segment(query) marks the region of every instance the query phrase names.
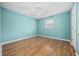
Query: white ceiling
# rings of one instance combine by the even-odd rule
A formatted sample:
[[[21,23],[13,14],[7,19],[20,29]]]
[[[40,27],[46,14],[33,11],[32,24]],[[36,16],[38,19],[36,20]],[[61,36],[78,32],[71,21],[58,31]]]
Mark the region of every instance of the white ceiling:
[[[4,2],[6,3],[2,3],[2,7],[6,8],[11,10],[22,14],[25,15],[33,17],[37,19],[50,16],[52,15],[52,16],[57,14],[65,12],[70,11],[73,5],[73,3],[71,2]]]

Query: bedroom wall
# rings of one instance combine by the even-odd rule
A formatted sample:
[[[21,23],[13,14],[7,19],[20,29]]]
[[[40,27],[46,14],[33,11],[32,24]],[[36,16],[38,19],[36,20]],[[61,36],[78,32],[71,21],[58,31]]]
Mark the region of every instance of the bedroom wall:
[[[1,8],[2,10],[2,19],[1,23],[2,27],[1,25],[2,31],[2,40],[0,41],[4,42],[18,39],[18,38],[22,38],[31,36],[36,35],[36,26],[37,22],[36,24],[37,21],[33,18],[26,16],[20,14],[9,10],[7,9]]]
[[[2,51],[1,40],[1,7],[0,9],[0,57],[2,55]]]
[[[5,42],[18,39],[18,38],[22,38],[31,36],[39,34],[37,35],[43,35],[51,37],[61,38],[62,39],[66,39],[70,40],[71,38],[71,29],[69,28],[71,28],[70,24],[71,26],[70,13],[71,12],[67,12],[63,13],[53,16],[45,18],[38,20],[36,20],[33,18],[26,16],[20,14],[9,10],[4,8],[0,8],[2,9],[2,19],[1,23],[2,27],[1,25],[2,31],[2,40],[0,41]],[[54,20],[55,24],[54,28],[53,28],[50,30],[45,29],[44,24],[45,26],[45,21],[48,19]]]
[[[77,1],[77,52],[79,56],[79,3]]]
[[[53,16],[46,18],[44,18],[40,20],[38,20],[39,28],[39,32],[38,30],[39,33],[37,34],[41,35],[45,35],[46,36],[59,38],[66,39],[70,40],[71,38],[71,23],[70,16],[71,18],[70,12],[66,12],[64,13],[63,13]],[[54,27],[51,29],[45,29],[45,23],[48,19],[49,21],[49,19],[53,21],[54,21]]]
[[[0,43],[1,41],[1,7],[0,9]]]

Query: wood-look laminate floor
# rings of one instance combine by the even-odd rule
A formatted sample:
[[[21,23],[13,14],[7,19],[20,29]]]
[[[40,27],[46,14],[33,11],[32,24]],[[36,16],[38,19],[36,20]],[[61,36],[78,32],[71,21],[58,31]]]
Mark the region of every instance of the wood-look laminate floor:
[[[15,42],[5,45],[3,45],[2,54],[4,56],[74,56],[75,55],[75,51],[72,46],[71,46],[69,42],[59,40],[51,39],[40,37],[36,37],[28,39]]]

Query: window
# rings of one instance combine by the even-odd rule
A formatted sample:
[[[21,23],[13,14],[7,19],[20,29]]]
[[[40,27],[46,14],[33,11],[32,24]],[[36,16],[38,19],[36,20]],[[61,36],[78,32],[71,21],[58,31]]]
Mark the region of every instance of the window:
[[[45,23],[45,29],[53,29],[54,25],[54,21],[52,20],[47,20]]]

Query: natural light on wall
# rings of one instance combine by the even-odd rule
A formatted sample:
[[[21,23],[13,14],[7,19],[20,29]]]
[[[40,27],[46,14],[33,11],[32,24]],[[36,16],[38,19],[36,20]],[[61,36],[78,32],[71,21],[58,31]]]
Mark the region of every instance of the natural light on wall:
[[[53,29],[54,27],[54,21],[52,20],[47,20],[45,23],[45,29]]]

